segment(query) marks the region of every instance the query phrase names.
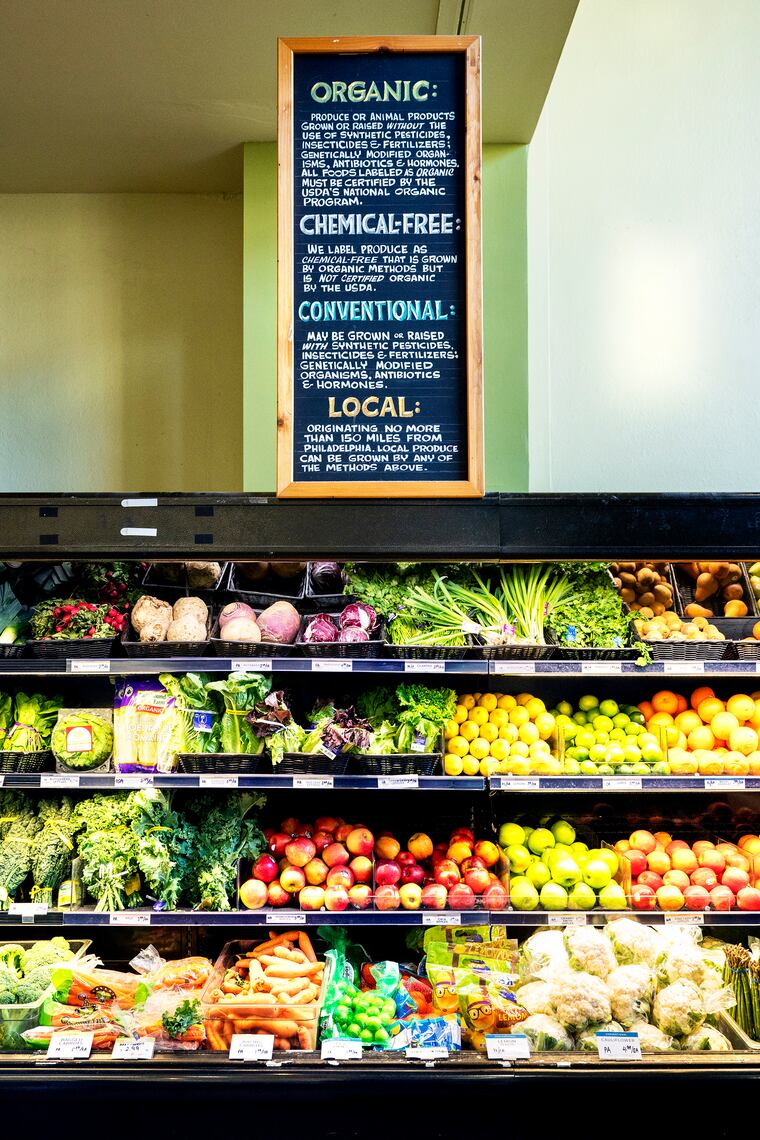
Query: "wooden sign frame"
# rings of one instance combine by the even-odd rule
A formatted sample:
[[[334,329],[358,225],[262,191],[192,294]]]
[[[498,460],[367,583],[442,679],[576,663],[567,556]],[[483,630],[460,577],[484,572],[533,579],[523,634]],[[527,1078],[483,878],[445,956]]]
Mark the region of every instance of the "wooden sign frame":
[[[392,36],[278,39],[278,255],[277,376],[278,380],[277,461],[278,496],[308,498],[335,497],[395,498],[426,497],[481,497],[484,492],[481,226],[481,127],[480,36]],[[452,481],[403,481],[389,480],[297,482],[293,477],[293,442],[294,358],[293,343],[294,250],[293,237],[294,209],[293,158],[294,137],[293,106],[294,55],[298,53],[381,53],[463,53],[465,57],[465,163],[466,283],[467,479]]]

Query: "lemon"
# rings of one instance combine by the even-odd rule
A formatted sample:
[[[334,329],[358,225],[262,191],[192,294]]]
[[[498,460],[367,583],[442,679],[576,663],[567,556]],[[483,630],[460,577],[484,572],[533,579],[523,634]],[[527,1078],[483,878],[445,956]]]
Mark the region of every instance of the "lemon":
[[[509,743],[516,741],[519,737],[519,730],[517,726],[511,723],[508,723],[499,729],[499,737],[505,740]]]
[[[459,703],[466,708],[464,709],[471,710],[475,705],[476,701],[475,696],[468,694],[463,694],[459,699]]]
[[[521,706],[517,706],[509,713],[510,722],[518,726],[518,727],[530,721],[530,716],[526,709]]]
[[[469,744],[467,740],[461,736],[457,736],[448,741],[447,746],[447,752],[455,756],[460,757],[466,756],[469,751]]]
[[[534,720],[541,715],[546,713],[546,707],[544,702],[540,698],[534,697],[527,702],[525,706],[532,720]]]
[[[444,771],[447,776],[457,776],[463,773],[463,762],[461,757],[457,755],[447,753],[444,758]]]
[[[456,720],[451,719],[446,722],[444,731],[445,739],[449,740],[458,735],[459,735],[459,725]]]
[[[510,751],[511,756],[525,757],[526,758],[530,755],[529,746],[523,741],[519,740],[511,744]]]
[[[529,721],[521,725],[519,729],[519,739],[528,744],[532,744],[539,739],[539,731],[537,727],[534,723]]]
[[[531,755],[540,754],[551,755],[551,749],[549,745],[546,741],[538,740],[529,745],[529,750]]]
[[[549,738],[553,733],[555,729],[555,718],[548,713],[544,712],[535,718],[535,725],[541,738],[545,740]]]
[[[480,764],[480,775],[487,777],[496,773],[500,770],[499,762],[495,760],[491,757],[487,757],[482,760]]]
[[[470,710],[469,720],[479,726],[484,725],[488,722],[488,713],[486,709],[476,706]]]
[[[502,696],[498,699],[497,706],[500,709],[506,710],[508,712],[516,707],[517,702],[514,696],[510,694],[507,694]]]
[[[498,761],[502,761],[506,760],[510,753],[508,742],[498,738],[490,743],[490,755]]]
[[[453,719],[458,723],[462,723],[468,719],[468,710],[463,704],[457,704]]]
[[[460,735],[468,742],[474,741],[479,735],[479,728],[473,721],[468,720],[460,726]]]
[[[521,706],[525,706],[530,700],[534,699],[532,694],[528,693],[521,693],[517,695],[516,701],[517,705]]]
[[[512,761],[508,758],[503,760],[499,764],[499,773],[508,775],[512,773]]]
[[[490,712],[497,708],[498,699],[495,694],[489,692],[482,695],[478,702],[478,706],[483,708]]]
[[[495,741],[499,735],[499,729],[494,725],[490,723],[486,723],[480,727],[480,737],[489,742]]]
[[[509,715],[506,709],[497,708],[489,714],[489,723],[496,725],[497,728],[501,728],[505,725],[509,723]]]
[[[466,776],[474,776],[479,774],[480,761],[470,755],[468,755],[463,758],[463,774]]]
[[[470,745],[470,754],[480,761],[490,754],[490,747],[488,742],[480,738],[472,741]]]
[[[518,756],[510,760],[511,773],[516,776],[528,776],[531,772],[531,764],[530,759]]]

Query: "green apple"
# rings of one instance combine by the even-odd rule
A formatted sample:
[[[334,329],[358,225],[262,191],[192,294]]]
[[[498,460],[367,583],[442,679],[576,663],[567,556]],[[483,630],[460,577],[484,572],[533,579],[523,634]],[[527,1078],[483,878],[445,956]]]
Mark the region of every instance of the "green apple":
[[[581,859],[585,860],[588,855],[588,847],[586,843],[576,840],[571,846],[571,852],[573,857],[578,861]]]
[[[568,908],[571,910],[588,910],[594,908],[596,904],[596,896],[592,888],[583,882],[579,882],[574,885],[568,896]]]
[[[576,833],[572,825],[567,820],[559,820],[552,825],[551,829],[557,845],[570,845],[575,841]]]
[[[552,876],[548,866],[540,860],[535,860],[527,869],[524,876],[539,890],[547,883],[551,880]]]
[[[542,909],[549,911],[562,910],[566,909],[568,904],[568,894],[564,887],[555,882],[549,882],[541,889],[540,896],[540,902]]]
[[[566,888],[573,886],[581,880],[582,874],[581,869],[577,862],[570,856],[562,856],[554,860],[552,867],[552,877],[555,882]]]
[[[590,858],[586,863],[582,873],[584,882],[589,886],[595,890],[599,890],[609,884],[612,878],[612,873],[606,861]]]
[[[555,838],[551,831],[547,828],[543,827],[539,827],[532,832],[528,839],[528,847],[531,852],[537,855],[541,856],[547,848],[554,847],[555,843]]]
[[[505,848],[514,845],[524,845],[525,841],[525,831],[519,824],[507,822],[501,825],[498,836],[499,845]]]
[[[627,902],[625,894],[622,887],[618,883],[614,882],[610,882],[599,891],[599,902],[602,908],[608,910],[622,910],[627,909]]]
[[[596,857],[607,863],[613,876],[617,872],[619,865],[619,861],[617,852],[610,848],[604,847],[598,850]]]
[[[509,861],[510,870],[512,874],[522,875],[526,870],[532,861],[532,857],[530,852],[524,845],[514,844],[506,847],[506,854]]]
[[[529,911],[535,909],[539,902],[539,894],[535,886],[525,877],[518,877],[510,880],[510,903],[516,909],[522,911]]]

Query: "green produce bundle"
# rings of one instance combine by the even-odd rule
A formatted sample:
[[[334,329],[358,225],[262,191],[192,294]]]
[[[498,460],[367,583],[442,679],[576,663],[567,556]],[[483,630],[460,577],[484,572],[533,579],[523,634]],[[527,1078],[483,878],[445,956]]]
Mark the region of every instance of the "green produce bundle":
[[[724,983],[733,987],[736,998],[736,1005],[731,1012],[734,1018],[744,1032],[756,1042],[760,1042],[760,942],[756,939],[752,939],[752,951],[738,945],[730,945],[725,947]]]
[[[37,694],[29,696],[20,692],[16,696],[11,708],[11,698],[4,694],[0,696],[0,735],[3,751],[32,752],[50,748],[51,735],[63,701],[62,697],[48,697]]]
[[[114,739],[112,725],[112,709],[60,709],[51,741],[52,751],[60,768],[78,771],[90,771],[108,766],[113,751]]]

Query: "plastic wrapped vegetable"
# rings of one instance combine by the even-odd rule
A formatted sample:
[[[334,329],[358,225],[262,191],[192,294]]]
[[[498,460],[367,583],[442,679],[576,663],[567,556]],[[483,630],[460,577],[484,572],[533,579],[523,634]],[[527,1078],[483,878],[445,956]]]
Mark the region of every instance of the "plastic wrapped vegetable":
[[[733,1050],[733,1046],[726,1036],[715,1027],[704,1024],[699,1030],[690,1035],[683,1041],[682,1048],[687,1051],[720,1051],[724,1052]]]
[[[647,1022],[642,1021],[633,1023],[629,1029],[638,1034],[641,1051],[645,1053],[668,1051],[674,1048],[673,1038],[654,1025]]]
[[[571,968],[587,972],[603,979],[617,966],[617,960],[609,942],[601,931],[593,927],[570,927],[565,931],[564,938]]]
[[[579,1051],[597,1053],[598,1049],[598,1045],[596,1037],[598,1033],[603,1032],[610,1033],[623,1031],[623,1026],[615,1021],[590,1026],[576,1037],[576,1046]]]
[[[551,998],[550,986],[545,981],[531,981],[519,988],[516,992],[516,997],[519,1003],[526,1009],[530,1015],[539,1014],[553,1015],[554,1009]]]
[[[662,934],[656,929],[629,918],[617,918],[606,925],[605,934],[613,949],[619,965],[640,964],[653,968],[664,949]]]
[[[112,713],[110,709],[62,710],[52,735],[51,745],[54,756],[61,767],[78,771],[88,771],[107,765],[112,755],[114,739],[111,723]]]
[[[700,1029],[704,1023],[707,1015],[703,995],[698,986],[687,980],[679,980],[661,989],[655,998],[653,1010],[653,1023],[665,1033],[672,1036],[688,1036]]]
[[[545,971],[560,969],[568,966],[568,958],[562,930],[545,930],[536,932],[528,937],[520,949],[520,975],[526,981],[535,978],[543,977]]]
[[[547,1015],[535,1014],[522,1021],[516,1028],[516,1033],[523,1034],[529,1038],[531,1049],[535,1051],[571,1051],[573,1047],[573,1039],[556,1019]]]
[[[680,980],[688,980],[701,987],[705,977],[706,969],[706,963],[701,949],[692,939],[687,936],[672,942],[658,966],[657,971],[657,982],[660,987],[665,986]]]
[[[584,1030],[591,1024],[609,1021],[612,1017],[610,1000],[606,984],[597,976],[581,971],[567,969],[553,973],[548,978],[551,996],[557,1019],[568,1031],[579,1032]]]
[[[653,978],[650,969],[642,965],[624,965],[614,970],[607,976],[607,985],[613,1017],[628,1029],[635,1021],[648,1020],[650,1015],[653,987]]]

